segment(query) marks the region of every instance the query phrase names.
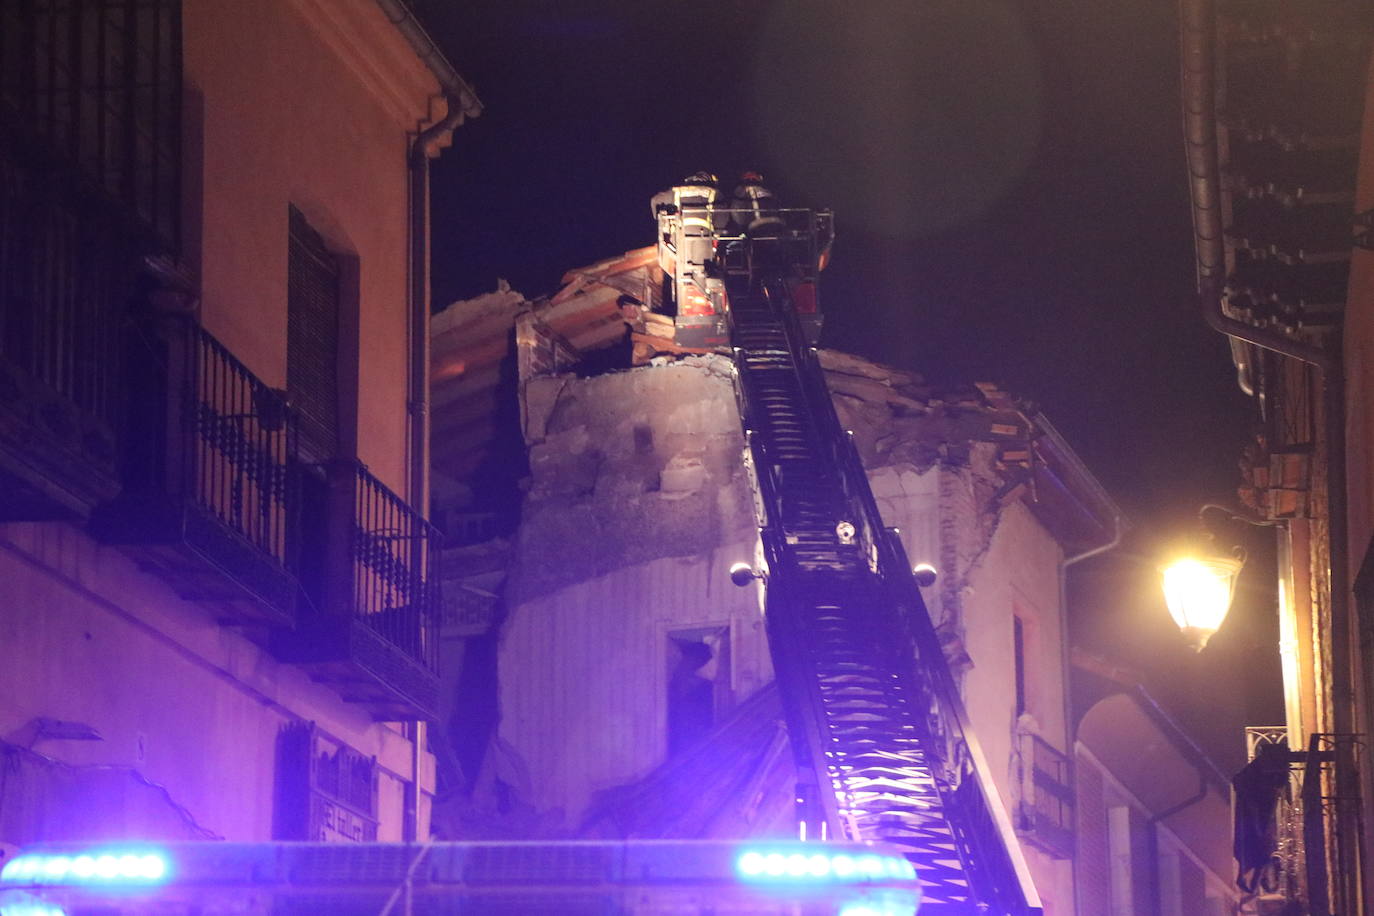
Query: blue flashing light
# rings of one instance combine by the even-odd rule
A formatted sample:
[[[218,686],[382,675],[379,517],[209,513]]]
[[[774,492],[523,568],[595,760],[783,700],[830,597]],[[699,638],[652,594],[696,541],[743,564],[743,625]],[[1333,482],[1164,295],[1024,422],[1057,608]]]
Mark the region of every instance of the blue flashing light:
[[[737,865],[740,874],[745,877],[757,877],[763,873],[765,866],[764,856],[756,851],[750,851],[743,854],[739,859]]]
[[[845,905],[840,911],[839,916],[914,916],[916,910],[913,904],[909,902],[857,902]]]
[[[0,916],[68,916],[67,912],[60,906],[38,902],[24,902],[20,903],[8,903],[0,904]]]
[[[62,853],[27,853],[7,862],[0,871],[0,883],[36,885],[100,885],[133,886],[162,883],[169,875],[170,863],[166,853],[145,848],[96,850],[74,855]]]
[[[877,854],[827,853],[822,848],[792,845],[782,848],[748,848],[735,859],[736,872],[741,879],[753,882],[785,883],[802,882],[851,883],[874,882],[916,882],[915,870],[909,861],[899,856]]]

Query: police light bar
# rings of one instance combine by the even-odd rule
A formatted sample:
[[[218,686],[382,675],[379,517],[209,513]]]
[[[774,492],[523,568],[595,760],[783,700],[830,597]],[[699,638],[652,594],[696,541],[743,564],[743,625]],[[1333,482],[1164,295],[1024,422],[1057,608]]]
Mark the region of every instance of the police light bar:
[[[838,916],[915,916],[921,896],[914,868],[896,849],[854,843],[663,841],[589,842],[550,842],[395,844],[307,843],[205,843],[78,846],[53,844],[24,850],[0,869],[0,916],[61,916],[97,910],[104,916],[182,914],[191,903],[202,916],[302,913],[377,914],[401,891],[425,912],[477,911],[524,912],[638,912],[793,913],[797,911]]]

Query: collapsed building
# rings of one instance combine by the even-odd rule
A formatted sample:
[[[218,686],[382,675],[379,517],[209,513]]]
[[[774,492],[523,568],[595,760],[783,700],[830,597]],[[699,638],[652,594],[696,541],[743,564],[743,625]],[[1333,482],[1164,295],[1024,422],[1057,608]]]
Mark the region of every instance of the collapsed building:
[[[505,286],[434,316],[435,474],[438,512],[465,544],[449,550],[445,651],[466,673],[451,679],[449,732],[467,791],[435,817],[463,835],[691,838],[794,835],[794,771],[769,654],[759,582],[732,585],[732,566],[760,567],[759,518],[736,394],[736,365],[726,354],[674,346],[670,321],[655,313],[661,278],[651,247],[568,273],[555,296],[530,302]],[[1055,913],[1073,910],[1078,824],[1064,570],[1076,560],[1115,544],[1122,513],[1044,416],[992,384],[947,388],[852,355],[820,350],[820,361],[840,420],[851,432],[885,524],[899,529],[908,557],[937,571],[923,595],[1040,894]],[[491,519],[492,469],[514,476],[501,537],[484,540],[468,519]],[[501,444],[494,428],[504,392],[520,441]],[[1224,853],[1188,861],[1224,887]]]

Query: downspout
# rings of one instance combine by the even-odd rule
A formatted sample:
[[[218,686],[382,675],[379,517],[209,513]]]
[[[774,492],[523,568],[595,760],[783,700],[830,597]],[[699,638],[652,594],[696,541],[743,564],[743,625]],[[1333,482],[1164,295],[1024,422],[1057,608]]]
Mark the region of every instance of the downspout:
[[[1068,646],[1069,622],[1069,605],[1067,593],[1067,575],[1069,567],[1114,550],[1121,544],[1127,524],[1123,512],[1088,472],[1080,467],[1082,475],[1096,494],[1099,505],[1106,507],[1111,517],[1111,536],[1108,541],[1062,559],[1057,570],[1059,597],[1058,617],[1062,641]],[[1076,744],[1077,723],[1074,718],[1071,686],[1072,682],[1072,666],[1070,654],[1066,652],[1061,657],[1061,683],[1064,687],[1062,700],[1066,742],[1065,752],[1071,761],[1075,760],[1074,748]],[[1028,420],[1065,455],[1074,456],[1072,451],[1059,433],[1041,412]],[[1074,858],[1071,862],[1071,880],[1076,912],[1077,908],[1077,862]]]
[[[1059,631],[1062,635],[1062,642],[1068,645],[1069,636],[1069,567],[1120,547],[1124,526],[1121,520],[1121,510],[1113,506],[1112,517],[1112,540],[1098,546],[1065,558],[1059,562]],[[1063,733],[1067,747],[1063,748],[1070,761],[1070,772],[1077,772],[1073,749],[1079,741],[1079,724],[1073,720],[1073,692],[1069,685],[1073,683],[1073,664],[1068,652],[1061,652],[1059,659],[1059,683],[1063,684]],[[1079,857],[1069,857],[1069,882],[1073,884],[1074,901],[1079,893]]]
[[[410,183],[409,230],[409,362],[408,397],[409,440],[408,501],[412,510],[427,518],[429,514],[429,294],[429,161],[437,154],[439,141],[463,120],[464,110],[456,98],[448,97],[448,112],[443,119],[420,132],[411,146],[408,165]],[[412,745],[410,781],[405,796],[403,841],[412,843],[419,841],[419,809],[423,749],[426,745],[426,722],[415,721],[410,736]]]
[[[1341,736],[1355,731],[1352,647],[1359,643],[1351,634],[1346,479],[1345,398],[1340,333],[1335,335],[1328,348],[1295,340],[1283,334],[1249,325],[1224,315],[1221,296],[1225,262],[1215,110],[1215,16],[1213,0],[1180,0],[1182,77],[1186,146],[1198,263],[1198,283],[1206,324],[1231,339],[1234,354],[1237,340],[1304,362],[1320,371],[1327,452],[1328,546],[1331,579],[1329,591],[1332,653],[1332,729]],[[1354,849],[1357,839],[1349,815],[1338,809],[1333,826],[1338,840],[1338,873],[1357,886],[1347,904],[1355,907],[1359,875]],[[1342,798],[1358,798],[1359,780],[1349,742],[1340,742],[1336,765],[1336,794]],[[1242,390],[1254,396],[1253,386],[1246,386],[1242,372]]]
[[[440,121],[418,132],[409,152],[409,279],[408,290],[410,370],[408,376],[408,501],[412,509],[427,518],[429,514],[429,256],[429,160],[438,156],[443,139],[467,117],[476,117],[482,113],[482,104],[470,86],[461,78],[403,0],[376,0],[379,7],[435,78],[446,97],[447,111]],[[411,778],[405,802],[403,839],[409,843],[417,840],[422,751],[426,743],[426,722],[416,721],[410,735],[412,741]]]
[[[463,120],[464,112],[457,100],[449,97],[448,111],[443,119],[420,132],[412,145],[409,160],[410,189],[409,264],[410,368],[408,391],[408,408],[410,416],[410,452],[409,501],[413,509],[428,517],[428,484],[429,340],[430,303],[429,276],[429,206],[430,184],[429,161],[437,155],[439,141]]]
[[[1064,643],[1068,642],[1069,611],[1067,593],[1067,572],[1069,567],[1081,562],[1111,551],[1121,544],[1125,527],[1122,512],[1112,503],[1112,517],[1113,533],[1110,541],[1098,546],[1064,558],[1059,565],[1058,574],[1060,627]],[[1061,682],[1064,686],[1063,701],[1067,743],[1066,752],[1071,762],[1075,759],[1074,749],[1076,744],[1077,723],[1074,718],[1071,686],[1072,666],[1068,651],[1061,656]],[[1078,911],[1077,856],[1071,860],[1071,885],[1073,890],[1074,912]],[[1072,766],[1071,772],[1076,771],[1076,766]]]

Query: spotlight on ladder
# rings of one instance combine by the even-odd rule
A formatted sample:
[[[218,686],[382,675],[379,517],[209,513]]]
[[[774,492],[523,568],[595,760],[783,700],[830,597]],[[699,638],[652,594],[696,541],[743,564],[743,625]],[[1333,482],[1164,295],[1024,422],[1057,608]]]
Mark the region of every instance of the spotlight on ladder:
[[[938,572],[934,566],[928,563],[923,562],[917,564],[913,569],[913,575],[918,585],[923,588],[929,587],[934,584],[938,576]]]
[[[739,587],[744,587],[750,584],[754,579],[760,576],[748,562],[737,562],[730,569],[730,577],[733,584]]]

